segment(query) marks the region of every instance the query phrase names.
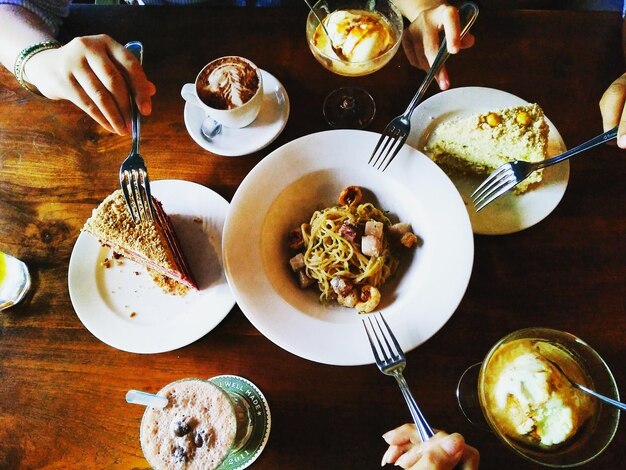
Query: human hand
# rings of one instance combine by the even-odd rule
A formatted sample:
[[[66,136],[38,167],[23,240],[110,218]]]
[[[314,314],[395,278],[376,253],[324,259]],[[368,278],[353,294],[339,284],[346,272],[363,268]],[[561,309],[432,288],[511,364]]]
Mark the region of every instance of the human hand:
[[[604,93],[599,104],[602,116],[604,132],[618,126],[617,144],[621,149],[626,149],[626,73],[614,81]]]
[[[404,32],[402,40],[404,50],[410,64],[423,70],[428,71],[436,56],[440,46],[439,33],[443,30],[445,34],[448,50],[451,54],[455,54],[462,50],[473,46],[476,38],[469,32],[461,40],[460,35],[461,29],[458,9],[446,3],[442,0],[402,0],[399,6],[404,15],[412,22]],[[446,68],[442,68],[435,78],[441,90],[446,90],[451,86]]]
[[[405,424],[384,434],[383,437],[389,446],[383,457],[381,465],[392,463],[406,470],[451,470],[458,464],[464,470],[474,470],[478,469],[480,457],[478,451],[465,443],[463,436],[457,433],[449,435],[441,430],[428,441],[422,443],[414,424]]]
[[[107,35],[77,37],[60,48],[43,51],[35,55],[26,63],[25,74],[29,82],[38,88],[43,95],[54,100],[66,99],[72,102],[84,111],[103,127],[109,131],[123,135],[128,133],[131,125],[130,98],[133,94],[140,113],[147,116],[152,112],[151,97],[156,91],[154,84],[148,80],[139,61],[126,49]]]

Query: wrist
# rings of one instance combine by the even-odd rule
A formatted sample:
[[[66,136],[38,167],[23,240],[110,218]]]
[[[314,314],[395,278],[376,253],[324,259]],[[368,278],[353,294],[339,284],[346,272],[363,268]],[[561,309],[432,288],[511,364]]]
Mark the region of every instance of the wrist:
[[[35,86],[28,82],[25,73],[25,66],[30,59],[39,53],[51,49],[55,49],[61,47],[61,43],[53,39],[39,42],[26,47],[18,54],[15,62],[13,71],[16,78],[21,86],[32,93],[42,96],[41,92]]]
[[[435,8],[446,3],[444,0],[392,0],[401,12],[404,17],[408,19],[412,23],[423,11]]]

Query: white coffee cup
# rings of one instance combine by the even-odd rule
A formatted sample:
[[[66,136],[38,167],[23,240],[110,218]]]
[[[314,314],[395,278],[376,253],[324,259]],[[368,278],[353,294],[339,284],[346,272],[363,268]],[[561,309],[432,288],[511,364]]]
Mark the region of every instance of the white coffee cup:
[[[210,116],[224,126],[232,128],[242,128],[252,123],[259,114],[263,99],[263,92],[262,75],[260,69],[249,60],[239,56],[224,56],[209,62],[198,74],[194,83],[188,83],[183,86],[181,92],[182,97],[189,103],[203,109],[206,115]]]

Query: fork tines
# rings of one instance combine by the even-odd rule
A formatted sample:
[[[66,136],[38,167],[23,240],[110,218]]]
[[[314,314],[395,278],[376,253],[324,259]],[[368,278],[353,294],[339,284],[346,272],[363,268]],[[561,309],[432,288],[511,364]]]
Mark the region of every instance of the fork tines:
[[[518,182],[516,177],[510,164],[504,164],[488,176],[476,189],[470,196],[477,212],[482,209],[494,200],[515,186]]]
[[[141,168],[137,169],[133,168],[132,170],[124,170],[120,172],[120,183],[128,209],[135,223],[140,223],[143,219],[153,221],[153,212],[149,178],[146,170]]]
[[[390,123],[383,132],[368,162],[372,166],[378,170],[385,171],[388,166],[393,160],[399,151],[406,139],[407,135],[403,130]]]
[[[396,362],[404,359],[404,355],[403,351],[390,328],[380,312],[374,315],[368,315],[367,318],[363,318],[362,322],[369,340],[371,348],[377,363],[379,366],[384,365],[390,362]]]

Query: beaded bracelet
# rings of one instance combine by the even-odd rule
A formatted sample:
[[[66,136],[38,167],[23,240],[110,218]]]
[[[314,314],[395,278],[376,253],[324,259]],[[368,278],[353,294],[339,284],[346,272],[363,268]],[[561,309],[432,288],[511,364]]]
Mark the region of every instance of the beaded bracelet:
[[[38,95],[43,96],[39,90],[33,85],[27,82],[24,78],[24,68],[27,61],[38,53],[49,49],[53,49],[61,47],[61,43],[55,40],[47,40],[25,47],[19,54],[14,65],[14,74],[21,86],[30,92]]]

